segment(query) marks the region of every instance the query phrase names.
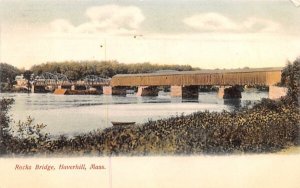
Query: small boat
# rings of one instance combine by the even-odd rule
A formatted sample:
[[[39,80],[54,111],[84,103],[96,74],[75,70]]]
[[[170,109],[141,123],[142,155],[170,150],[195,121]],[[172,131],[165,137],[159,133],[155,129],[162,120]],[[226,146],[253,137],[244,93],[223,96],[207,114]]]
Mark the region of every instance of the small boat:
[[[112,126],[120,126],[133,125],[136,123],[134,122],[118,122],[112,121],[110,122],[114,125]]]

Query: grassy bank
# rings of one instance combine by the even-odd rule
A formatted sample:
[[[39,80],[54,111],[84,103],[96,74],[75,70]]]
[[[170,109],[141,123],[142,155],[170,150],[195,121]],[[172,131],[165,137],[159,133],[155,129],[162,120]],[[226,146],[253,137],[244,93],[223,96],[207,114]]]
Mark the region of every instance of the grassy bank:
[[[263,100],[261,103],[250,109],[244,109],[232,112],[198,112],[190,115],[174,117],[156,121],[151,121],[142,125],[122,127],[113,127],[84,134],[71,138],[67,138],[63,136],[54,140],[50,139],[45,135],[40,132],[44,125],[38,125],[32,126],[33,122],[30,118],[28,122],[23,123],[19,123],[18,137],[12,136],[5,142],[6,154],[35,154],[100,155],[160,155],[213,153],[215,154],[243,152],[247,153],[266,152],[275,152],[288,147],[297,145],[299,141],[299,128],[300,116],[298,106],[282,101]]]

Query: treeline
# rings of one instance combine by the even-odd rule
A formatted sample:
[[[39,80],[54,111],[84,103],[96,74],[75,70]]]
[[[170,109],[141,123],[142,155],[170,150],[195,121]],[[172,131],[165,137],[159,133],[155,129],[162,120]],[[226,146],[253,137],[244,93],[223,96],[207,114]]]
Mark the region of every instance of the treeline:
[[[15,85],[15,76],[20,74],[22,72],[18,68],[13,66],[6,63],[0,63],[0,92],[12,91],[11,90],[14,83]]]
[[[36,75],[42,74],[44,72],[59,73],[64,74],[71,80],[77,80],[83,78],[87,75],[97,75],[101,77],[111,77],[117,74],[125,74],[144,73],[148,73],[155,72],[161,70],[169,70],[184,71],[199,70],[199,68],[194,68],[189,65],[162,65],[146,63],[126,64],[115,61],[73,61],[67,61],[63,62],[50,62],[38,65],[34,65],[30,70]]]

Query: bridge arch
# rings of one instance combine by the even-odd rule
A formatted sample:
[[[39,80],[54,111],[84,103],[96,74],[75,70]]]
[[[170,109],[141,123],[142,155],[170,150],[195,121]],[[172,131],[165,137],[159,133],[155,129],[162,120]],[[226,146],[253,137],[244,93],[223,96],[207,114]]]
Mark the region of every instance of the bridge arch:
[[[35,78],[35,82],[43,83],[47,84],[51,84],[66,83],[70,83],[70,82],[67,76],[63,74],[57,73],[43,72],[45,73],[43,73],[39,75]]]

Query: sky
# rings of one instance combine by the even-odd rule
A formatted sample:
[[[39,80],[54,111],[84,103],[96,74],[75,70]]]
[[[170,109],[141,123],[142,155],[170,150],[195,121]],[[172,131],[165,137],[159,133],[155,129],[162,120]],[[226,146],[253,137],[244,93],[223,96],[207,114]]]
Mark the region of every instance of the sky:
[[[300,11],[299,0],[188,0],[0,0],[0,61],[8,63],[21,68],[29,68],[33,65],[54,61],[115,60],[122,63],[136,63],[147,62],[159,64],[181,64],[208,69],[223,68],[264,67],[280,67],[300,56]]]

